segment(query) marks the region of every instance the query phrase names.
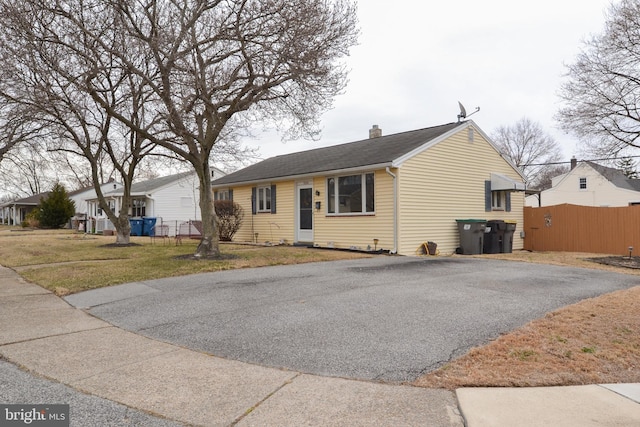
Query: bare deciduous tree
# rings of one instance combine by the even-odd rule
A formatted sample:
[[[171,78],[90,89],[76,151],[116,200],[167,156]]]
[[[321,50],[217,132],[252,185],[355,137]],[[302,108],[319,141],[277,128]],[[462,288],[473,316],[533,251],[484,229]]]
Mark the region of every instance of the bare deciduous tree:
[[[122,68],[114,65],[113,56],[97,48],[94,41],[88,39],[75,27],[67,25],[67,18],[90,26],[101,38],[102,43],[117,46],[125,42],[110,25],[113,21],[99,2],[93,4],[76,2],[62,4],[51,2],[54,11],[48,9],[49,2],[27,1],[18,4],[7,2],[0,3],[0,13],[5,43],[0,50],[7,76],[7,82],[0,87],[0,95],[7,105],[18,105],[36,112],[29,120],[47,130],[47,137],[40,146],[80,156],[88,162],[100,206],[116,228],[116,244],[129,244],[130,228],[129,220],[130,190],[137,165],[156,146],[141,134],[115,120],[100,107],[85,89],[83,82],[88,72],[92,73],[94,89],[113,108],[121,109],[128,119],[137,124],[144,116],[145,84]],[[101,187],[105,163],[117,171],[124,188],[120,212],[113,212],[104,198]],[[65,7],[65,20],[55,14]]]
[[[549,166],[544,164],[561,162],[561,151],[557,142],[543,130],[540,124],[524,117],[511,126],[501,126],[492,133],[492,139],[498,146],[503,155],[510,159],[523,173],[530,186],[535,188],[539,187]]]
[[[8,45],[34,44],[27,49],[35,58],[24,68],[55,70],[54,78],[36,82],[37,89],[49,106],[51,96],[58,102],[74,93],[74,120],[93,118],[90,129],[79,126],[83,133],[65,136],[77,144],[88,159],[96,156],[96,143],[109,152],[111,118],[127,127],[132,142],[148,141],[159,146],[190,163],[199,177],[199,196],[203,230],[196,256],[217,256],[219,251],[211,186],[210,161],[226,145],[231,148],[253,123],[271,122],[286,130],[286,137],[317,137],[319,115],[331,106],[333,98],[345,87],[347,71],[339,61],[357,41],[355,5],[349,0],[301,0],[296,2],[263,0],[84,0],[69,2],[26,0],[15,5],[4,0],[3,16],[19,15],[21,33],[16,33]],[[47,55],[40,55],[40,45],[51,49]],[[92,103],[82,96],[82,92],[91,94]],[[63,133],[71,130],[63,123]],[[16,28],[11,21],[7,28]]]
[[[568,165],[550,165],[544,168],[536,178],[536,189],[540,190],[544,190],[548,189],[552,187],[552,179],[558,176],[569,172],[570,168]]]
[[[585,41],[582,49],[575,62],[567,66],[567,75],[559,94],[564,103],[556,117],[562,128],[581,138],[589,152],[605,156],[615,156],[626,147],[640,147],[640,112],[639,108],[640,90],[640,0],[621,0],[610,7],[603,32]]]
[[[47,153],[42,151],[41,147],[28,143],[18,145],[6,154],[4,161],[0,168],[4,182],[3,190],[16,198],[26,197],[44,192],[53,187],[55,181],[55,175],[52,170]]]
[[[0,102],[0,163],[3,159],[12,148],[18,144],[28,142],[38,137],[40,129],[29,119],[31,111],[16,105]]]
[[[170,1],[137,1],[111,0],[117,18],[117,27],[126,35],[131,51],[114,52],[127,70],[145,81],[154,93],[158,116],[152,125],[144,127],[129,120],[105,102],[97,91],[92,91],[93,96],[108,112],[131,128],[188,161],[199,177],[199,197],[203,227],[202,238],[195,256],[217,256],[219,252],[211,187],[210,160],[217,144],[231,141],[244,133],[251,123],[266,121],[275,122],[287,130],[288,137],[317,136],[319,114],[331,106],[333,99],[346,85],[346,69],[337,62],[357,40],[355,7],[349,0],[303,0],[295,2],[276,2],[268,0],[208,1],[200,0]],[[151,69],[140,69],[133,60],[131,52],[147,55],[153,62]],[[100,38],[83,27],[88,36],[99,42]],[[93,75],[87,79],[87,87],[93,87]]]

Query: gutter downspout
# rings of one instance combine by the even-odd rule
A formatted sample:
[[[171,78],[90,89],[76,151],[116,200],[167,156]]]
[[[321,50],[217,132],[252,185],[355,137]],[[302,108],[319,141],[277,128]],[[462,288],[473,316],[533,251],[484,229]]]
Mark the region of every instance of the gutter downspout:
[[[386,169],[386,173],[392,177],[393,181],[393,225],[394,245],[394,249],[390,252],[396,255],[398,244],[398,225],[397,221],[398,217],[397,210],[398,210],[397,201],[397,176],[391,172],[389,167],[387,165]]]

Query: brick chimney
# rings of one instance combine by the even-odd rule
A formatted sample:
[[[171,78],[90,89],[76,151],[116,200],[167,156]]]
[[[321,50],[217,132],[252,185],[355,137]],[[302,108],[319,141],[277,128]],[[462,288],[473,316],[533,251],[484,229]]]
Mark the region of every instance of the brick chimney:
[[[571,159],[570,165],[570,169],[573,170],[577,165],[577,160],[574,155]]]
[[[369,139],[381,137],[382,135],[382,130],[377,126],[379,125],[374,125],[373,124],[372,129],[369,130]]]

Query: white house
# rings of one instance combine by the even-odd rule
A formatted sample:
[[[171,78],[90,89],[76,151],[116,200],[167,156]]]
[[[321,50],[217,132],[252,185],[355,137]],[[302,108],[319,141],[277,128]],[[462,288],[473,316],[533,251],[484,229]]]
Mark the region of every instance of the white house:
[[[200,220],[199,193],[199,181],[195,172],[184,172],[177,174],[156,178],[132,184],[131,191],[131,204],[128,211],[132,219],[155,219],[154,224],[167,226],[171,235],[175,235],[177,229],[182,222],[193,220]],[[105,230],[115,230],[114,226],[100,207],[96,195],[86,199],[88,221],[87,232],[101,233]],[[118,212],[121,208],[123,192],[121,185],[103,194],[112,211]],[[225,175],[222,170],[211,167],[212,179],[217,179]],[[134,227],[131,234],[138,235],[138,230]],[[144,234],[148,234],[146,229]]]
[[[96,199],[97,194],[94,186],[90,186],[73,191],[68,194],[70,199],[74,201],[76,214],[71,219],[71,228],[84,230],[86,226],[86,221],[89,216],[90,208],[87,201],[89,200]],[[103,193],[106,193],[123,188],[121,184],[114,181],[110,181],[100,186]]]
[[[563,204],[604,207],[620,207],[640,204],[640,180],[627,178],[620,170],[600,165],[590,161],[577,162],[574,157],[571,164],[571,169],[568,173],[552,178],[552,188],[543,191],[538,195],[531,195],[526,198],[525,206],[549,206]]]

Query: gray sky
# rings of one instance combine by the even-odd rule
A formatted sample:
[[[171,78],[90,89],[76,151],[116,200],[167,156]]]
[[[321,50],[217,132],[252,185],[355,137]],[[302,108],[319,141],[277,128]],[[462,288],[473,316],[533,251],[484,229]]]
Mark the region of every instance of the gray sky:
[[[565,69],[564,65],[572,62],[580,49],[582,40],[602,31],[610,0],[546,0],[530,1],[498,0],[415,1],[405,0],[359,0],[358,12],[361,30],[360,43],[352,51],[347,63],[351,71],[346,92],[335,99],[334,109],[322,116],[322,138],[315,142],[303,140],[282,143],[277,133],[268,132],[246,143],[258,147],[262,158],[368,138],[368,130],[374,124],[379,125],[385,135],[457,121],[458,108],[457,101],[462,101],[469,115],[478,105],[482,110],[471,117],[488,135],[501,125],[510,125],[525,116],[538,123],[561,144],[566,160],[577,153],[575,139],[559,130],[553,118],[559,106],[557,94]]]

